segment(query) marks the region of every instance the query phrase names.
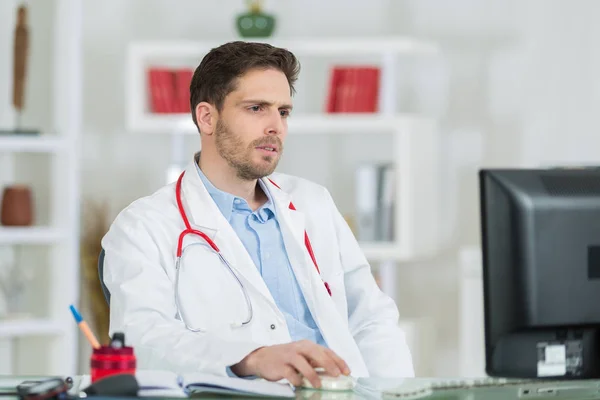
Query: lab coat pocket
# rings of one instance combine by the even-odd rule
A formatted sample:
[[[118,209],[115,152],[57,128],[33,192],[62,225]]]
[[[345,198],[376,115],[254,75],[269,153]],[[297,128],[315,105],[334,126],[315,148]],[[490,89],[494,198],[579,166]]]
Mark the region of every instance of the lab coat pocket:
[[[175,288],[179,299],[180,316],[190,329],[217,330],[221,331],[226,330],[234,324],[238,324],[248,319],[248,308],[242,287],[234,274],[235,270],[223,263],[218,255],[204,246],[192,244],[186,247],[181,259],[178,283]]]

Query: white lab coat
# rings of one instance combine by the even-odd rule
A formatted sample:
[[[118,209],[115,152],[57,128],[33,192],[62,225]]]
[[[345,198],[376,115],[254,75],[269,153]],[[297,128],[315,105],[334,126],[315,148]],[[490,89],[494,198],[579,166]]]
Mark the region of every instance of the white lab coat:
[[[134,346],[139,368],[169,370],[179,373],[197,371],[225,375],[228,367],[238,362],[257,347],[291,342],[284,317],[278,308],[247,251],[204,187],[194,164],[189,163],[182,182],[182,200],[192,227],[201,230],[211,237],[237,272],[251,300],[253,311],[252,322],[242,327],[230,327],[231,322],[245,320],[247,309],[242,292],[237,282],[214,254],[202,246],[192,246],[185,249],[180,282],[181,303],[190,327],[208,329],[206,333],[195,333],[186,329],[177,314],[174,298],[175,267],[177,239],[185,227],[177,208],[174,183],[132,203],[119,214],[101,242],[105,250],[104,281],[111,294],[109,335],[118,330],[125,333],[128,344]],[[275,173],[271,177],[281,190],[266,179],[262,180],[273,199],[289,259],[307,303],[328,346],[345,360],[356,377],[378,376],[414,377],[413,364],[403,331],[398,326],[399,311],[393,301],[378,289],[368,263],[351,231],[325,188],[300,178]],[[304,229],[308,232],[321,275],[317,273],[304,243]],[[203,239],[188,235],[184,242],[185,246]],[[327,292],[322,280],[330,283],[332,298]],[[297,211],[288,208],[291,199]]]

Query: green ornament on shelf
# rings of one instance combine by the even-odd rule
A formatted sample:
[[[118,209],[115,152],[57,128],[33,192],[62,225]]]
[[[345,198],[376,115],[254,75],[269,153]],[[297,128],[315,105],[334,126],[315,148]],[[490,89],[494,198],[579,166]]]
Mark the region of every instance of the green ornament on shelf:
[[[266,14],[262,12],[262,0],[247,0],[249,12],[242,14],[237,17],[236,24],[239,35],[248,38],[263,38],[271,36],[275,27],[275,19],[272,15]]]

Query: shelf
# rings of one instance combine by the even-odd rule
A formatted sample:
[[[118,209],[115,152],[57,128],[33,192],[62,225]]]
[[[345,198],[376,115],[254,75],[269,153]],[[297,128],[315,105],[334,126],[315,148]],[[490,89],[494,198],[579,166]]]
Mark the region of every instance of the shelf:
[[[0,245],[25,244],[44,244],[56,242],[63,238],[63,234],[57,229],[46,227],[10,227],[0,226]]]
[[[398,244],[385,242],[378,243],[374,242],[364,242],[359,244],[364,253],[368,261],[407,261],[409,258],[403,250]]]
[[[385,116],[374,114],[337,114],[294,115],[288,119],[288,129],[290,134],[311,134],[334,133],[338,134],[351,133],[360,133],[366,131],[381,131],[392,132],[401,125],[426,119],[408,114]],[[156,114],[146,113],[140,118],[131,122],[133,130],[146,133],[179,134],[198,134],[197,129],[192,120],[190,114]]]
[[[428,55],[440,53],[439,46],[433,42],[409,37],[377,37],[367,38],[363,37],[331,38],[314,37],[316,38],[292,39],[288,40],[279,38],[257,39],[251,39],[255,42],[261,42],[288,49],[298,56],[312,55],[318,56],[389,54],[421,54]],[[137,43],[133,44],[130,49],[134,57],[142,57],[146,56],[171,58],[192,58],[196,60],[212,49],[230,40],[221,41],[157,41]]]
[[[359,133],[367,130],[392,131],[398,121],[398,116],[387,112],[394,110],[395,83],[393,76],[396,70],[396,54],[438,54],[439,48],[435,42],[408,37],[387,37],[346,37],[330,38],[316,37],[300,39],[271,38],[254,40],[271,44],[288,49],[300,57],[307,56],[354,56],[373,55],[381,57],[382,72],[381,91],[382,104],[380,109],[385,111],[387,116],[358,114],[333,114],[299,115],[295,113],[289,120],[289,134],[301,133]],[[130,130],[147,133],[188,134],[198,134],[190,113],[174,114],[153,114],[148,111],[148,85],[145,71],[150,66],[163,65],[172,67],[196,65],[208,51],[228,41],[145,41],[133,43],[129,48],[126,73],[128,85],[125,89],[127,107],[127,125]]]
[[[47,135],[35,136],[17,136],[19,135],[10,136],[0,135],[0,153],[5,152],[22,152],[51,153],[61,151],[66,148],[66,141],[60,137]]]
[[[290,134],[306,134],[337,133],[341,134],[348,133],[359,133],[367,131],[383,131],[392,132],[405,122],[419,118],[407,115],[385,116],[374,114],[328,114],[301,116],[297,117],[293,116],[289,118],[288,127]]]
[[[0,338],[47,335],[59,335],[65,333],[65,328],[63,325],[53,321],[45,319],[33,319],[25,318],[23,319],[0,319]]]

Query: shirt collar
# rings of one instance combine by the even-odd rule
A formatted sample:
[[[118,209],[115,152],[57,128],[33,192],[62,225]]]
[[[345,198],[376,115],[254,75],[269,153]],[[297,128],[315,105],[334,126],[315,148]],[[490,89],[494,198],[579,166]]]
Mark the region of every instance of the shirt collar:
[[[273,201],[270,193],[263,181],[259,179],[259,184],[264,192],[267,196],[268,200],[265,204],[255,211],[259,222],[264,223],[271,218],[275,218],[275,205]]]
[[[244,210],[251,211],[248,204],[245,199],[233,195],[216,188],[205,175],[200,168],[198,162],[196,162],[195,166],[200,178],[208,192],[226,219],[230,221],[233,210],[239,211]],[[265,204],[255,211],[255,213],[259,221],[263,223],[275,216],[275,210],[274,203],[268,190],[262,181],[258,180],[261,187],[266,194],[268,198],[267,202]]]

